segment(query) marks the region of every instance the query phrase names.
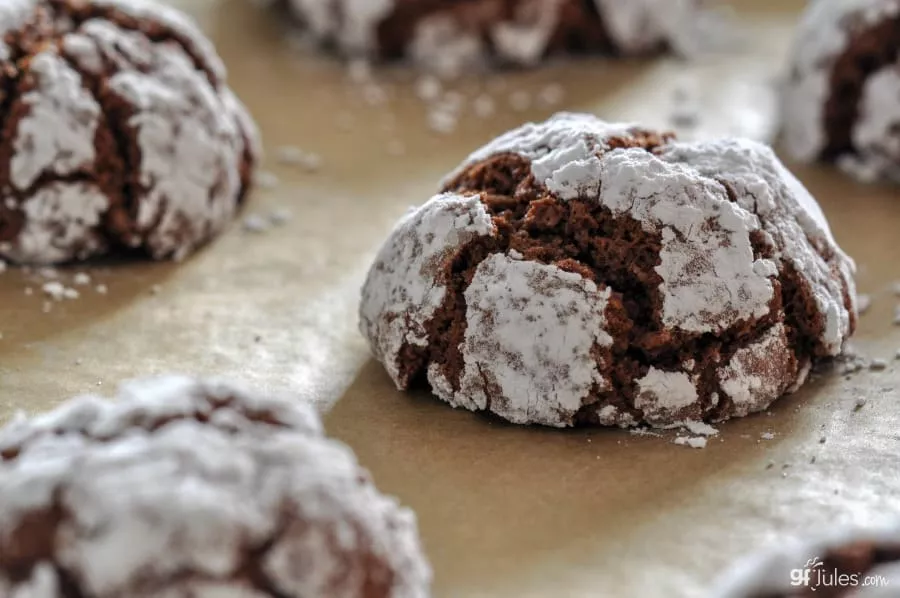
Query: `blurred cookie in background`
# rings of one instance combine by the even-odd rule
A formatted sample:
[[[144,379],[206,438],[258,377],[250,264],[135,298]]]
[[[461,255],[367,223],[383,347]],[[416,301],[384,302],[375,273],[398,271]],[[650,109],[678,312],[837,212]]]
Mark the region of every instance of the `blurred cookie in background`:
[[[810,3],[798,29],[789,62],[782,100],[783,142],[790,156],[802,162],[822,161],[835,163],[849,174],[865,182],[888,179],[900,183],[900,62],[897,57],[900,46],[900,0],[818,0]]]

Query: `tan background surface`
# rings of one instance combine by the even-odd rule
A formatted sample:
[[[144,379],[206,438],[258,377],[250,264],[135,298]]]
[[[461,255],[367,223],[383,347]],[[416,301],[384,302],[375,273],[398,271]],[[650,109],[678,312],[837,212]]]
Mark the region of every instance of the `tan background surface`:
[[[220,45],[236,89],[258,117],[270,151],[286,143],[321,153],[325,168],[315,176],[269,162],[282,181],[279,189],[255,192],[248,214],[288,206],[295,216],[287,226],[254,236],[239,227],[183,265],[139,263],[91,269],[95,281],[109,285],[106,296],[87,289],[79,300],[57,303],[45,315],[38,277],[12,270],[0,277],[0,419],[19,409],[41,411],[76,393],[109,391],[124,378],[173,371],[241,377],[269,389],[288,390],[330,412],[325,421],[331,433],[350,444],[384,489],[418,510],[423,538],[436,570],[435,595],[439,597],[702,596],[724,565],[746,551],[806,532],[845,523],[876,523],[889,517],[900,501],[898,373],[893,360],[887,372],[824,377],[764,415],[720,426],[722,434],[703,451],[676,447],[666,438],[640,438],[621,431],[584,430],[567,432],[512,428],[446,407],[426,396],[397,394],[356,333],[356,296],[367,266],[389,228],[406,207],[426,200],[441,174],[487,138],[526,119],[544,118],[549,109],[503,113],[487,122],[466,116],[454,136],[430,134],[408,76],[394,71],[383,76],[392,101],[381,107],[368,106],[335,61],[300,56],[284,47],[272,23],[239,0],[182,0]],[[701,134],[739,133],[764,138],[773,130],[771,83],[788,39],[798,2],[757,2],[743,1],[750,48],[745,56],[688,66],[674,61],[624,65],[595,61],[495,77],[489,88],[500,101],[516,90],[538,90],[556,80],[568,90],[564,108],[593,111],[611,119],[626,118],[665,123],[673,87],[692,88],[706,107]],[[827,170],[803,168],[796,171],[823,203],[839,242],[860,262],[860,290],[876,295],[855,343],[865,354],[892,359],[900,344],[900,328],[891,326],[895,299],[889,287],[900,274],[900,200],[897,189],[858,186]],[[389,157],[385,144],[401,139],[408,151],[404,157]],[[467,82],[462,89],[473,94],[483,83]]]

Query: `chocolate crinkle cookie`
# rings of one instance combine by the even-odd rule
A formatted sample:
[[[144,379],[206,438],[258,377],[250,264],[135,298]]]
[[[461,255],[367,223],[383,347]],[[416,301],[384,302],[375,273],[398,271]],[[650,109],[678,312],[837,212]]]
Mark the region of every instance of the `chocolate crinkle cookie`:
[[[259,147],[254,123],[226,84],[225,70],[212,45],[184,14],[151,0],[1,0],[0,11],[0,257],[16,262],[45,264],[84,259],[104,253],[114,247],[136,248],[156,258],[180,259],[221,231],[232,217],[248,185]]]
[[[894,526],[886,528],[841,530],[827,537],[813,540],[782,543],[773,549],[749,556],[721,576],[711,598],[895,598],[900,595],[900,528]]]
[[[344,55],[390,60],[407,59],[427,70],[443,75],[455,75],[489,61],[520,66],[532,65],[551,55],[566,53],[596,53],[616,55],[641,55],[670,50],[685,54],[697,52],[699,43],[709,39],[716,29],[710,25],[720,20],[714,11],[702,8],[700,0],[464,0],[452,2],[434,0],[261,0],[287,10],[316,41],[332,47]]]
[[[868,182],[880,179],[900,180],[900,40],[900,0],[819,0],[810,4],[800,25],[792,52],[783,95],[783,137],[786,148],[795,159],[808,162],[819,160],[833,162],[855,177]]]
[[[299,403],[262,396],[222,383],[168,377],[125,385],[114,403],[91,397],[76,399],[36,419],[18,419],[0,431],[0,597],[18,598],[427,598],[431,571],[421,551],[414,515],[377,491],[348,448],[325,438],[313,409]]]
[[[836,244],[818,204],[766,146],[740,138],[679,144],[673,137],[633,126],[607,123],[589,115],[560,114],[545,122],[514,129],[471,155],[444,183],[444,192],[403,217],[379,252],[362,290],[361,331],[399,389],[425,379],[435,394],[453,406],[493,413],[514,423],[568,426],[582,423],[627,426],[643,422],[663,426],[686,420],[722,420],[764,409],[777,398],[800,387],[815,361],[837,355],[855,326],[854,264]]]

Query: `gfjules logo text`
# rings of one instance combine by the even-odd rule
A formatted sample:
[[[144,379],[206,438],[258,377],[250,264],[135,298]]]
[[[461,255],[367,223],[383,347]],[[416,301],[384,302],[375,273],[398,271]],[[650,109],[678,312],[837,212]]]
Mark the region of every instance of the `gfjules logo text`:
[[[880,575],[867,575],[855,573],[842,573],[836,569],[828,569],[820,558],[816,557],[809,560],[803,568],[790,570],[790,582],[793,587],[805,587],[814,592],[821,588],[887,587],[889,579]]]

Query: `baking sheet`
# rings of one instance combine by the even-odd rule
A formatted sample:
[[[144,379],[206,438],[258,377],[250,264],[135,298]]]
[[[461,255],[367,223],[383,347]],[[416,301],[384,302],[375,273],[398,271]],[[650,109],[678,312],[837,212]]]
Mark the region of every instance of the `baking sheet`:
[[[825,375],[763,415],[725,424],[704,451],[673,446],[671,437],[637,437],[623,431],[519,429],[451,408],[425,395],[397,393],[356,332],[356,302],[365,271],[391,225],[408,206],[428,199],[441,175],[483,141],[525,120],[546,118],[554,109],[540,104],[521,112],[506,108],[487,121],[466,114],[452,136],[431,132],[411,74],[394,69],[377,77],[389,102],[373,106],[336,61],[300,55],[284,46],[275,25],[243,0],[181,0],[219,44],[234,87],[258,118],[271,156],[264,168],[280,176],[279,187],[255,192],[245,214],[265,214],[287,207],[294,217],[284,226],[253,235],[238,224],[220,240],[183,264],[104,264],[88,268],[93,280],[77,300],[44,303],[41,274],[10,270],[0,277],[0,419],[16,411],[39,412],[74,394],[109,391],[122,379],[172,371],[240,377],[267,389],[290,392],[321,407],[330,433],[352,445],[381,488],[417,510],[424,542],[435,567],[435,597],[701,597],[726,564],[748,550],[844,523],[870,524],[889,519],[900,503],[900,411],[896,404],[900,374],[892,358],[900,345],[900,329],[891,325],[896,298],[891,287],[900,276],[900,247],[896,241],[900,204],[896,188],[859,186],[824,168],[794,169],[823,204],[840,244],[860,263],[859,288],[875,298],[853,344],[863,353],[889,360],[888,370],[852,376]],[[519,90],[535,95],[555,81],[567,90],[562,108],[664,125],[669,121],[673,94],[686,92],[703,105],[698,135],[738,133],[764,139],[772,135],[774,99],[771,85],[800,2],[738,2],[748,47],[744,54],[691,65],[672,60],[626,64],[592,60],[458,84],[467,96],[488,92],[503,106]],[[322,155],[323,169],[315,175],[277,164],[273,156],[281,145],[298,146]],[[61,273],[67,284],[81,267]]]

